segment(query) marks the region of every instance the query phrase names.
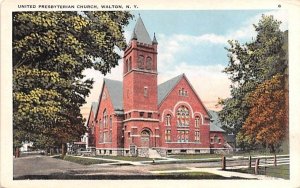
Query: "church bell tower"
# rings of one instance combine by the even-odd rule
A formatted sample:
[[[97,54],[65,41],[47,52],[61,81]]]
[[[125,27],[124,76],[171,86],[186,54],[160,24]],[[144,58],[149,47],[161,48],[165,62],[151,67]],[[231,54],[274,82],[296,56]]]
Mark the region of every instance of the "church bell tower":
[[[158,124],[157,88],[157,46],[158,44],[154,33],[153,39],[152,41],[140,16],[138,18],[128,45],[124,53],[123,62],[124,60],[123,69],[123,104],[125,117],[124,124],[125,129],[124,140],[125,147],[129,147],[130,144],[134,144],[138,147],[152,147],[157,146],[156,139]],[[143,140],[143,134],[145,137]],[[147,136],[149,137],[147,142]]]

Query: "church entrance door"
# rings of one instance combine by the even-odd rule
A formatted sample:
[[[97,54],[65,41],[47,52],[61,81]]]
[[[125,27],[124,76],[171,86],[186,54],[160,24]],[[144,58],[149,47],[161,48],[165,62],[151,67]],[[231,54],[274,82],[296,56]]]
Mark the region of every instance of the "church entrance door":
[[[150,147],[150,132],[147,130],[143,130],[141,133],[141,146],[144,147]]]

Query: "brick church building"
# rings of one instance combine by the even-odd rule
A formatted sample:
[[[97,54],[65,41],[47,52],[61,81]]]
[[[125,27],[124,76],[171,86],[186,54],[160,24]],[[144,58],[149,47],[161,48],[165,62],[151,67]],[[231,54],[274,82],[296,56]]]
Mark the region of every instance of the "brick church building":
[[[180,153],[208,153],[217,148],[224,148],[224,131],[213,122],[212,117],[204,105],[189,81],[186,75],[182,74],[157,86],[157,78],[158,74],[157,67],[157,49],[158,43],[155,36],[151,39],[145,27],[141,17],[139,17],[133,31],[131,39],[124,53],[123,62],[123,82],[109,79],[104,79],[100,95],[98,104],[93,104],[87,124],[88,128],[91,130],[89,136],[89,146],[95,149],[97,155],[112,155],[141,156],[148,157],[150,152],[154,150],[162,156],[169,154]]]

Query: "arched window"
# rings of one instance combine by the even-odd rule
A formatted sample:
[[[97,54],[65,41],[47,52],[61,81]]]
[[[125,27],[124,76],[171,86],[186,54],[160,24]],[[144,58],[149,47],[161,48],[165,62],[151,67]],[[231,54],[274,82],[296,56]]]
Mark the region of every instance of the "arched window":
[[[140,69],[144,69],[144,56],[140,55],[138,57],[138,68]]]
[[[147,70],[151,70],[152,68],[152,61],[151,57],[147,57],[146,62],[146,68]]]
[[[112,128],[112,116],[110,116],[109,123],[109,127]]]
[[[107,126],[107,113],[106,109],[104,109],[103,114],[103,127],[106,128]]]
[[[167,114],[165,119],[166,125],[167,126],[171,126],[171,115],[169,114]]]
[[[129,59],[128,66],[128,70],[129,72],[132,68],[132,60],[130,56]]]
[[[196,116],[195,119],[195,126],[196,128],[200,127],[200,120],[199,116]]]
[[[128,67],[128,59],[126,59],[124,71],[125,71],[126,74],[129,68]]]
[[[177,126],[189,126],[189,120],[190,116],[188,108],[184,106],[182,106],[178,108],[177,111]]]

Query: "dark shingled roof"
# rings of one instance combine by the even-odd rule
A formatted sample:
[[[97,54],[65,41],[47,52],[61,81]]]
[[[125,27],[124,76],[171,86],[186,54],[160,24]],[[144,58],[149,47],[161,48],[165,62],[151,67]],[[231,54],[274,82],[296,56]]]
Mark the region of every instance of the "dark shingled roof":
[[[160,104],[171,91],[180,80],[183,76],[185,74],[182,74],[169,80],[165,82],[160,84],[159,86],[158,84],[158,105]]]
[[[118,112],[123,110],[123,85],[121,81],[112,80],[104,78],[104,82],[108,90],[109,94],[110,97],[115,111]]]
[[[226,132],[221,128],[222,126],[222,125],[219,119],[218,115],[216,111],[209,110],[210,116],[211,114],[210,130],[212,132]]]
[[[152,43],[151,39],[140,16],[138,18],[131,38],[136,38],[138,42],[142,43],[149,44],[151,45]]]

